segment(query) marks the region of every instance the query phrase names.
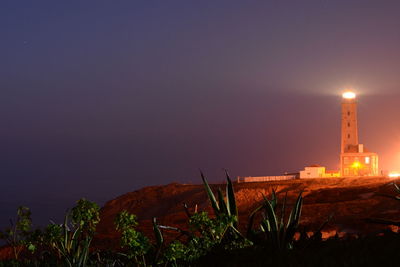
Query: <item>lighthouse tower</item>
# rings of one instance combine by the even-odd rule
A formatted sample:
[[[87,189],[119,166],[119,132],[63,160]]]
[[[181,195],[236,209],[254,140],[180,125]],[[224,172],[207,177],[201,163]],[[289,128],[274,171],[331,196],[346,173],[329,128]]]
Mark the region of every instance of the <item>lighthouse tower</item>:
[[[343,96],[342,104],[341,137],[341,153],[345,153],[351,151],[358,146],[358,134],[357,111],[357,102],[355,93],[350,92],[346,92]]]
[[[357,103],[356,94],[352,92],[344,92],[342,102],[341,127],[341,153],[340,158],[341,168],[340,172],[342,177],[376,176],[379,176],[378,163],[378,154],[370,152],[365,148],[363,144],[359,144],[358,135],[357,108]]]

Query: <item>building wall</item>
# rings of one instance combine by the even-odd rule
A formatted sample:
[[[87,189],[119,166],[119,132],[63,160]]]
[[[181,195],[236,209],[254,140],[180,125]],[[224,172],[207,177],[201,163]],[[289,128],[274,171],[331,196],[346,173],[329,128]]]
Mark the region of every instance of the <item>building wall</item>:
[[[325,173],[325,167],[305,167],[305,170],[301,171],[300,172],[300,178],[323,178]]]
[[[342,165],[341,173],[343,177],[362,176],[379,176],[379,161],[377,153],[341,153],[341,167]]]
[[[323,178],[340,177],[340,172],[338,171],[331,171],[327,172],[325,167],[319,166],[317,167],[305,167],[305,170],[301,171],[300,172],[300,178],[304,179],[313,178]]]
[[[341,153],[345,153],[349,151],[353,146],[358,146],[358,133],[357,110],[357,103],[355,99],[343,99],[342,104],[342,114],[341,137]]]
[[[340,172],[338,171],[334,171],[336,172],[329,172],[324,174],[324,177],[327,178],[340,177]]]
[[[282,176],[269,176],[251,177],[237,177],[237,181],[238,183],[243,182],[263,182],[274,181],[291,180],[296,179],[296,175],[286,175]]]
[[[341,143],[341,147],[340,164],[341,168],[340,172],[341,176],[345,177],[368,176],[379,176],[378,158],[377,154],[368,152],[365,150],[363,145],[358,143],[357,107],[357,103],[356,99],[346,99],[344,98],[342,102],[342,120]]]

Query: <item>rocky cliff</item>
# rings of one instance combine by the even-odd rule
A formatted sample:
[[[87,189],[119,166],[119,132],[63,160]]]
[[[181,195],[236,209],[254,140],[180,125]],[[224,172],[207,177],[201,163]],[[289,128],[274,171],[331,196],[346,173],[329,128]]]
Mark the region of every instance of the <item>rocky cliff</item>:
[[[333,235],[337,232],[360,234],[375,232],[382,230],[384,226],[366,223],[365,218],[375,218],[400,219],[400,202],[386,197],[382,197],[382,194],[395,195],[392,184],[393,180],[379,177],[371,178],[360,177],[362,178],[336,178],[310,179],[275,182],[253,183],[234,183],[238,206],[241,230],[245,230],[248,216],[252,210],[260,204],[263,195],[269,196],[272,189],[276,190],[281,198],[288,192],[288,205],[292,204],[300,191],[303,191],[304,203],[301,220],[301,224],[308,232],[317,229],[332,213],[334,217],[324,231],[325,236]],[[151,238],[153,234],[151,221],[152,217],[157,217],[159,223],[161,224],[186,228],[187,217],[181,203],[186,203],[191,210],[197,209],[212,212],[203,185],[184,185],[175,183],[170,185],[147,187],[121,196],[106,203],[101,210],[101,221],[98,227],[98,238],[104,246],[114,245],[118,236],[114,228],[113,222],[117,213],[125,209],[137,215],[140,224],[139,228]],[[214,190],[225,185],[211,185]],[[173,233],[169,233],[170,238]]]

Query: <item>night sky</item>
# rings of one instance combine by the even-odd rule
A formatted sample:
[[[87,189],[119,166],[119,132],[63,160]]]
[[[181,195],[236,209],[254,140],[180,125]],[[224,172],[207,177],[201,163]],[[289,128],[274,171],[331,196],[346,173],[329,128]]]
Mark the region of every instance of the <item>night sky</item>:
[[[6,225],[19,204],[31,207],[36,225],[47,223],[49,219],[59,220],[67,207],[71,207],[78,198],[85,197],[100,204],[117,196],[146,186],[172,183],[200,183],[199,168],[215,183],[224,179],[222,168],[227,168],[232,176],[257,175],[279,175],[286,171],[298,171],[306,165],[318,163],[337,170],[340,148],[340,94],[345,87],[355,88],[359,95],[360,141],[381,156],[381,168],[385,170],[400,170],[400,1],[281,1],[88,1],[29,1],[3,0],[0,4],[0,169],[1,184],[0,205],[0,227]]]

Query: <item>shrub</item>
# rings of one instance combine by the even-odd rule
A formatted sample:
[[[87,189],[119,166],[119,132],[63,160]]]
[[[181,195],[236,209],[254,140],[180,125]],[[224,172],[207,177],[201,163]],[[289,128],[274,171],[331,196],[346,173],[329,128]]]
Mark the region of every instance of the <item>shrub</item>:
[[[33,243],[29,242],[29,237],[31,229],[32,223],[31,216],[31,212],[28,207],[20,206],[17,210],[17,218],[15,223],[10,219],[10,227],[5,230],[4,232],[0,232],[0,239],[5,240],[8,245],[13,248],[13,253],[15,260],[18,260],[20,252],[26,247],[30,250],[35,250],[35,247]]]
[[[135,230],[135,227],[138,225],[136,217],[134,214],[130,214],[125,210],[116,215],[115,221],[116,229],[121,232],[121,247],[126,248],[126,254],[124,254],[127,258],[133,260],[137,265],[141,265],[146,266],[146,262],[145,255],[150,249],[151,245],[147,237],[145,237],[142,233]]]
[[[84,199],[80,199],[74,208],[65,215],[64,221],[62,225],[52,224],[47,226],[44,232],[44,242],[51,251],[56,251],[58,258],[62,260],[67,266],[86,266],[88,261],[90,245],[94,235],[96,226],[100,220],[99,217],[99,208],[97,204]]]
[[[302,197],[302,193],[299,194],[286,222],[285,221],[286,204],[287,196],[286,194],[280,212],[278,210],[278,202],[275,191],[273,189],[271,201],[264,197],[263,203],[251,213],[249,220],[248,233],[249,238],[254,238],[258,231],[252,228],[256,213],[261,212],[263,217],[259,226],[260,229],[257,234],[262,237],[262,244],[274,250],[291,249],[293,244],[294,235],[296,232],[300,219],[303,200]]]

